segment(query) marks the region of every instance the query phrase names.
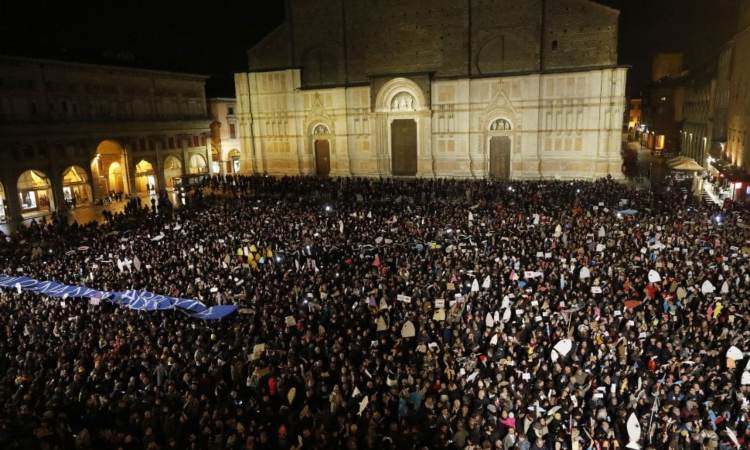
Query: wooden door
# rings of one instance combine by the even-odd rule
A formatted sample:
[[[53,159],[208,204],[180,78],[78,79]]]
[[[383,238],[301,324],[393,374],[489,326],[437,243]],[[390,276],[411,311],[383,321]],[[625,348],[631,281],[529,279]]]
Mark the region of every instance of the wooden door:
[[[328,176],[330,173],[330,145],[328,140],[315,140],[315,145],[316,173],[319,176]]]
[[[393,121],[391,126],[392,174],[396,176],[415,176],[417,173],[417,130],[416,121],[411,119],[399,119]]]
[[[496,136],[491,138],[490,145],[490,177],[497,179],[506,180],[510,179],[510,138],[507,136]]]

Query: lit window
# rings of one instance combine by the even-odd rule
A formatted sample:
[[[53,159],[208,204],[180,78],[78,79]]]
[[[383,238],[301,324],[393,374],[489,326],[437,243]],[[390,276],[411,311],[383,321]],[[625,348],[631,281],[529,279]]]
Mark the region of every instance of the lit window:
[[[655,148],[658,150],[660,150],[664,148],[665,140],[665,135],[658,135],[656,138],[656,144]]]

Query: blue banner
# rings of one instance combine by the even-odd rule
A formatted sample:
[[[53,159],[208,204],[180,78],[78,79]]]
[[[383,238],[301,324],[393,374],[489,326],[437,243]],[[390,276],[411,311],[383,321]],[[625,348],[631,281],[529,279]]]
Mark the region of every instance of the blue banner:
[[[156,294],[143,290],[129,290],[122,292],[114,292],[102,291],[86,287],[67,285],[52,281],[41,281],[24,276],[11,276],[0,274],[0,287],[20,289],[55,298],[71,297],[76,298],[93,298],[103,300],[132,309],[142,311],[154,311],[177,310],[193,318],[207,320],[217,320],[234,313],[238,308],[234,305],[221,305],[209,307],[196,300],[172,297]]]

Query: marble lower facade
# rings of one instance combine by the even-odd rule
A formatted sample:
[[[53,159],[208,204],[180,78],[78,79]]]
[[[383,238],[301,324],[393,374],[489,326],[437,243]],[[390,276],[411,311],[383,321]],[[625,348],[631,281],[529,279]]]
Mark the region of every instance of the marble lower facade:
[[[314,88],[301,88],[301,75],[298,69],[235,74],[238,131],[243,155],[243,172],[276,175],[316,175],[377,177],[398,176],[461,178],[534,179],[592,179],[607,176],[622,178],[621,138],[625,100],[626,67],[609,67],[596,69],[480,78],[434,79],[428,74],[417,74],[375,77],[366,85]]]

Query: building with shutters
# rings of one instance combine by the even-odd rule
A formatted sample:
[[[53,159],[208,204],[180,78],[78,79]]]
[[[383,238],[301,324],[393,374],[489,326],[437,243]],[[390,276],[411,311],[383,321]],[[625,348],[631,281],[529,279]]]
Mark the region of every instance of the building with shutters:
[[[242,150],[253,173],[348,176],[485,177],[520,179],[622,177],[621,144],[626,68],[617,65],[618,11],[588,0],[406,0],[287,0],[285,22],[248,51],[249,72],[235,75],[238,127]]]
[[[0,56],[0,223],[8,222],[15,227],[21,220],[45,216],[57,211],[101,202],[113,194],[149,196],[164,190],[171,190],[177,179],[189,174],[208,174],[208,143],[210,132],[205,93],[207,76],[163,71],[6,56]]]
[[[215,174],[231,175],[250,172],[247,166],[249,159],[242,155],[239,144],[236,113],[236,102],[235,98],[219,97],[208,98],[208,107],[211,118],[211,148],[212,162],[211,172]]]

